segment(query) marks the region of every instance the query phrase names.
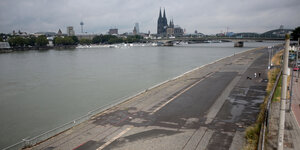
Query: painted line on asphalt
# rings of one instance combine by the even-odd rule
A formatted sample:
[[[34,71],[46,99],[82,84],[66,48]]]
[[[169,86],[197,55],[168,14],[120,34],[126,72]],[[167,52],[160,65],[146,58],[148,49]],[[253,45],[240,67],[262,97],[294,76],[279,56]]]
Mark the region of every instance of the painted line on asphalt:
[[[234,88],[236,84],[237,86],[238,81],[242,78],[239,76],[235,76],[237,77],[234,77],[230,83],[226,86],[220,95],[215,101],[213,105],[210,107],[206,116],[206,119],[205,124],[210,124],[214,119],[218,113],[221,109],[226,100],[230,94],[230,93]]]
[[[154,110],[149,114],[152,115],[156,112],[158,111],[172,101],[177,98],[184,93],[199,83],[208,77],[212,75],[213,74],[210,74],[206,76],[200,80],[191,85],[179,93],[169,100]]]
[[[297,105],[293,105],[292,103],[292,109],[291,107],[292,111],[291,113],[295,120],[298,126],[299,129],[300,127],[300,120],[296,117],[295,113],[297,113],[297,109],[296,111],[297,107],[296,109]],[[298,109],[298,111],[299,111],[299,110]]]
[[[205,132],[205,133],[202,137],[200,141],[197,143],[197,147],[194,149],[199,150],[206,150],[209,143],[214,133],[214,131],[212,130],[207,129]]]
[[[107,146],[113,142],[117,139],[119,138],[126,133],[131,129],[133,128],[131,127],[129,127],[127,128],[121,132],[116,136],[111,139],[101,146],[102,147],[97,148],[97,150],[101,150],[105,148]]]

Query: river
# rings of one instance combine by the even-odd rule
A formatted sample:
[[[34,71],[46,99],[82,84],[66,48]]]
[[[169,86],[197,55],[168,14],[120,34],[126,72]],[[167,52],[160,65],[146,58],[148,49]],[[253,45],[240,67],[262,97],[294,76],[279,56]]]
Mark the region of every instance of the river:
[[[70,50],[26,51],[0,54],[0,148],[4,148],[25,138],[37,135],[70,121],[83,115],[94,109],[110,103],[114,100],[129,96],[162,82],[177,76],[185,72],[227,56],[257,47],[274,45],[279,43],[269,43],[259,42],[257,43],[245,43],[244,48],[234,48],[232,43],[196,44],[166,47],[137,46],[118,48],[85,48]]]

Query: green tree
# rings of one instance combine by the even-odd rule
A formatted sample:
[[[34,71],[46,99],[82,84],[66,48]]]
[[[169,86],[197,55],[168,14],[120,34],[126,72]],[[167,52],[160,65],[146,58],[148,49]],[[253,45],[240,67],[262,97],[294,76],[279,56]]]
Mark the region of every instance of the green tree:
[[[10,37],[8,40],[8,41],[11,47],[12,45],[12,47],[15,46],[16,46],[15,39],[14,37]]]
[[[79,42],[78,37],[76,36],[71,36],[71,37],[74,42],[74,44],[78,44]]]
[[[53,41],[53,42],[56,46],[69,45],[73,45],[77,44],[73,39],[73,38],[68,36],[66,37],[55,37]]]
[[[28,46],[35,46],[36,41],[36,37],[35,36],[31,36],[25,39],[25,45]]]
[[[25,43],[25,39],[23,37],[17,36],[13,36],[15,37],[10,37],[8,41],[10,45],[10,46],[15,47],[24,47]]]
[[[92,42],[94,44],[99,44],[103,42],[103,35],[101,34],[102,35],[93,37]]]
[[[36,45],[39,46],[46,46],[49,42],[46,37],[47,36],[42,35],[40,37],[39,35],[36,39]]]
[[[6,37],[9,36],[3,33],[0,33],[0,42],[6,41],[4,40],[8,38]]]
[[[298,39],[300,36],[300,26],[294,29],[292,34],[291,35],[293,38],[293,40],[298,40]]]
[[[80,41],[79,41],[81,45],[90,45],[92,42],[92,40],[88,39],[80,39]]]
[[[73,39],[71,38],[73,37],[64,37],[63,40],[63,45],[74,45],[75,43]]]
[[[102,43],[107,43],[105,44],[109,43],[109,40],[113,38],[117,38],[117,36],[111,35],[103,35],[102,39]],[[111,41],[113,41],[112,39]]]
[[[115,38],[111,38],[108,40],[108,44],[112,44],[117,43],[117,39]]]
[[[140,41],[144,38],[143,37],[139,35],[135,35],[133,36],[129,36],[126,38],[126,42],[129,43],[142,42]]]
[[[53,41],[54,45],[58,46],[63,45],[63,38],[61,37],[55,37]]]

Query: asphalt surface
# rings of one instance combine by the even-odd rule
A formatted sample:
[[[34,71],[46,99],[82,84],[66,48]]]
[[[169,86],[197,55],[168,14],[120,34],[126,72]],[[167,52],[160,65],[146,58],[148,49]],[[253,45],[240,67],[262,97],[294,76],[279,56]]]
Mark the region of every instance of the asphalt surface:
[[[143,93],[117,106],[112,108],[73,128],[35,146],[29,149],[48,149],[46,150],[58,149],[91,150],[99,149],[168,149],[172,150],[177,149],[241,149],[245,141],[245,128],[255,122],[259,107],[263,100],[266,93],[267,77],[268,49],[255,49],[223,59],[219,61],[205,66]],[[257,74],[256,78],[253,73]]]

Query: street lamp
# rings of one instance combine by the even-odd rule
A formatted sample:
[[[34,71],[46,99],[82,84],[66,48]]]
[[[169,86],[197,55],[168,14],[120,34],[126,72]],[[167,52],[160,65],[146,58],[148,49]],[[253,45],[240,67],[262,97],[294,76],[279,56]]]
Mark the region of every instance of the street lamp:
[[[299,55],[298,54],[300,50],[300,45],[299,47],[300,42],[300,38],[298,38],[298,48],[296,50],[296,55],[297,53],[296,58],[296,66],[298,69],[300,66],[300,62],[298,65],[298,59],[299,61],[298,57]],[[299,69],[297,71],[297,78],[299,78]]]
[[[268,46],[269,60],[268,65],[268,69],[271,69],[272,64],[271,63],[271,53],[270,55],[271,51],[271,48],[273,47],[269,46]]]

